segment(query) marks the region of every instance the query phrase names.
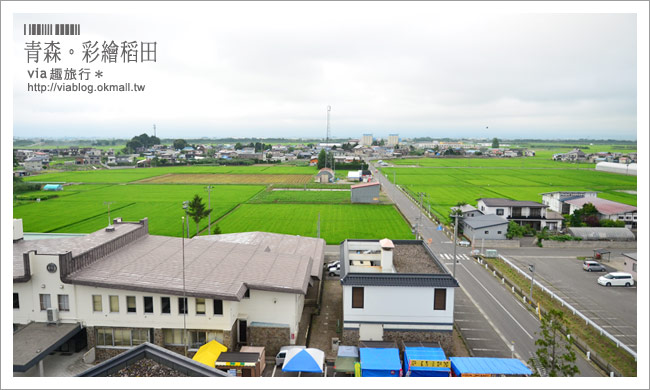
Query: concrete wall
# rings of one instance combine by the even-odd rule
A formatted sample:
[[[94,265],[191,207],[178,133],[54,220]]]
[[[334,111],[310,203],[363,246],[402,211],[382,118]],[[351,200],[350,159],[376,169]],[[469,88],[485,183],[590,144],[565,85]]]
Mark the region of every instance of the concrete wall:
[[[375,186],[370,186],[358,188],[351,188],[351,203],[378,203],[379,199],[380,185],[373,185]]]
[[[265,352],[267,357],[274,357],[279,351],[281,347],[286,345],[295,344],[296,337],[292,340],[290,337],[290,331],[289,327],[277,327],[255,326],[249,326],[248,330],[249,338],[248,336],[249,345],[265,346]]]
[[[506,240],[506,235],[508,227],[507,222],[505,224],[487,227],[475,229],[468,225],[464,223],[463,234],[466,236],[471,238],[475,240],[485,239],[486,240]]]
[[[364,286],[364,309],[352,308],[352,286],[343,286],[343,307],[345,327],[356,326],[359,322],[376,323],[386,323],[411,324],[422,329],[451,329],[453,322],[454,300],[454,288],[447,288],[446,299],[446,310],[433,310],[434,296],[434,287],[380,286]]]
[[[396,341],[399,347],[404,342],[439,342],[441,346],[447,355],[451,354],[453,344],[452,331],[416,331],[394,330],[390,330],[384,329],[384,341]]]
[[[304,296],[299,294],[293,294],[255,290],[251,290],[250,295],[250,299],[243,299],[239,304],[239,311],[236,318],[246,319],[249,326],[253,322],[263,322],[270,323],[285,324],[289,326],[290,333],[294,335],[294,343],[298,331],[299,323],[301,317],[304,304]]]
[[[477,238],[473,244],[474,249],[480,249],[482,245],[483,250],[493,248],[520,248],[520,242],[518,239],[514,239],[508,240],[509,239],[501,240],[482,240]],[[470,239],[471,242],[471,236]]]
[[[637,248],[637,241],[567,241],[563,242],[559,241],[543,240],[543,248],[580,248],[597,249],[602,248],[615,249],[626,249]]]

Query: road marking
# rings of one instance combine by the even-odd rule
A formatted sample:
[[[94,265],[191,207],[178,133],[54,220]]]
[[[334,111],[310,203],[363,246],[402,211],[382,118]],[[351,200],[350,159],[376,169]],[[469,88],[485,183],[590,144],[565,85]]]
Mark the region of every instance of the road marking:
[[[606,328],[634,328],[634,326],[618,325],[601,325],[601,327]]]
[[[479,351],[502,351],[498,349],[481,348],[472,348],[472,350]]]
[[[445,265],[453,265],[453,263],[445,263]]]
[[[459,255],[463,257],[463,259],[468,260],[469,260],[469,257],[467,255],[463,254]]]
[[[493,295],[471,272],[462,262],[461,266],[466,269],[467,272],[487,293],[508,315],[528,336],[531,340],[535,338],[531,335],[527,331],[514,317]]]
[[[476,320],[460,319],[455,319],[456,322],[482,322],[484,321]]]
[[[465,338],[468,340],[484,341],[488,341],[493,339],[485,338]]]
[[[460,330],[463,331],[489,331],[485,329],[468,328],[462,328],[461,326]]]
[[[454,314],[471,314],[470,312],[456,311],[454,311]]]

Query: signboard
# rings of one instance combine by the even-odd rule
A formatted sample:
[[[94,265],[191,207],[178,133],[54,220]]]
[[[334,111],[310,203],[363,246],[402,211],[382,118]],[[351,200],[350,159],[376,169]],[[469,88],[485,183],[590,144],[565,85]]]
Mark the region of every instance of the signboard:
[[[434,367],[447,368],[451,368],[451,363],[449,360],[441,361],[419,360],[410,360],[410,364],[411,366],[420,367]]]

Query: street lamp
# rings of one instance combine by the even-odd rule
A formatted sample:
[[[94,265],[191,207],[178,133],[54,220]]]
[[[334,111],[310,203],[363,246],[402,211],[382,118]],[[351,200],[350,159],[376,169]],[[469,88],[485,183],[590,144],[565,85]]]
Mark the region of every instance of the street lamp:
[[[212,190],[213,186],[209,185],[205,187],[208,191],[208,209],[211,209],[211,204],[210,200],[211,188]],[[209,221],[208,226],[208,235],[212,234],[211,233],[211,210],[208,216]]]
[[[530,300],[532,304],[533,301],[533,291],[534,281],[535,269],[535,265],[533,264],[529,264],[529,269],[532,274],[531,281],[530,296]]]
[[[111,227],[112,223],[110,216],[110,205],[114,203],[115,202],[103,202],[103,204],[108,206],[108,227]]]
[[[187,307],[187,302],[185,280],[185,265],[184,242],[184,232],[182,238],[182,276],[183,298],[183,304],[184,308],[183,313],[183,336],[182,336],[184,347],[184,356],[187,357],[187,344],[188,340],[185,338],[187,337],[186,330],[186,316],[188,308]],[[185,218],[183,215],[182,220],[182,231],[185,230]],[[184,201],[183,209],[186,209],[186,205]]]
[[[456,261],[457,252],[456,254],[457,248],[456,242],[457,238],[458,217],[458,213],[460,210],[460,205],[458,210],[454,211],[454,238],[453,243],[454,247],[453,254],[453,277],[455,278],[456,265],[457,259]]]
[[[184,219],[186,226],[186,232],[188,240],[189,238],[189,220],[188,215],[189,201],[183,201],[183,206],[182,206],[185,211],[185,215]]]

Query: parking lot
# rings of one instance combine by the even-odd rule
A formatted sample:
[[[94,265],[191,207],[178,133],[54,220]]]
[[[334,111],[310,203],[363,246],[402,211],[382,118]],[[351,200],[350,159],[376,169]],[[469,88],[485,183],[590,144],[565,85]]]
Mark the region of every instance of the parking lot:
[[[582,267],[583,260],[579,260],[576,256],[591,256],[593,252],[588,249],[556,249],[534,248],[519,248],[515,249],[504,249],[499,252],[521,269],[528,271],[530,263],[535,265],[535,279],[550,289],[563,299],[632,349],[637,350],[637,287],[607,287],[597,284],[598,277],[609,272],[622,271],[621,250],[612,250],[611,257],[611,262],[600,261],[607,268],[607,272],[585,272]]]

